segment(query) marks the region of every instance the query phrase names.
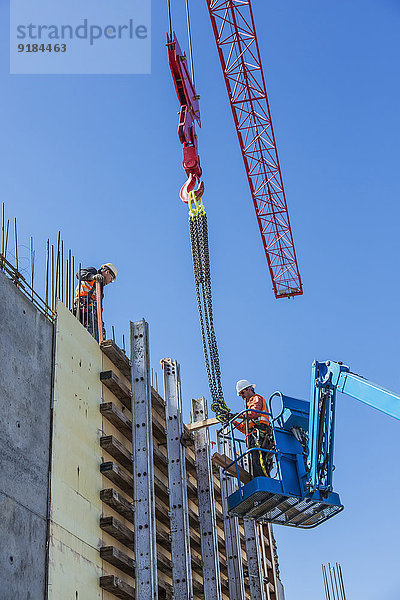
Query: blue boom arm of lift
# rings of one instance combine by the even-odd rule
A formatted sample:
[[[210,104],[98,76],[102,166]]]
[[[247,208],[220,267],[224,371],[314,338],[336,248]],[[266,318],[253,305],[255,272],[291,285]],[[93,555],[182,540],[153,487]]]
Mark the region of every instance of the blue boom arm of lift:
[[[233,421],[229,424],[231,441],[238,482],[238,490],[228,497],[230,514],[301,528],[313,528],[343,510],[338,493],[334,493],[332,484],[336,394],[339,391],[400,420],[400,396],[350,372],[349,368],[340,363],[329,361],[323,363],[314,362],[312,370],[310,403],[275,392],[270,398],[268,415],[271,421],[275,446],[275,451],[254,448],[237,452],[241,442],[235,435],[235,426]],[[256,477],[244,486],[240,479],[239,465],[243,467],[246,455],[252,456],[256,453],[275,454],[275,473],[270,477]],[[273,417],[272,402],[277,397],[282,405],[278,416]],[[235,421],[248,412],[244,411],[235,417]]]

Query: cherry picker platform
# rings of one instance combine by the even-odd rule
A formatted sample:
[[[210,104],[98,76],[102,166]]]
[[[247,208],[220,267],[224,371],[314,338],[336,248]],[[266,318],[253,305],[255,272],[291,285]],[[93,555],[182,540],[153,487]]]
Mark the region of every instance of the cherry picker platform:
[[[224,431],[230,437],[233,460],[225,469],[227,473],[235,466],[238,489],[228,497],[229,514],[266,522],[307,529],[318,526],[343,510],[339,495],[333,490],[333,462],[336,396],[337,390],[400,420],[400,395],[391,392],[351,372],[348,366],[333,361],[321,362],[314,361],[312,369],[312,385],[310,402],[286,396],[277,391],[269,398],[267,414],[271,423],[274,439],[274,450],[269,450],[258,447],[243,450],[243,440],[237,437],[235,421],[240,417],[245,417],[248,411],[244,411],[232,419]],[[274,455],[274,469],[270,477],[256,477],[244,485],[241,479],[241,468],[245,467],[254,453],[260,453],[259,458]],[[279,401],[279,413],[274,417],[272,405]]]

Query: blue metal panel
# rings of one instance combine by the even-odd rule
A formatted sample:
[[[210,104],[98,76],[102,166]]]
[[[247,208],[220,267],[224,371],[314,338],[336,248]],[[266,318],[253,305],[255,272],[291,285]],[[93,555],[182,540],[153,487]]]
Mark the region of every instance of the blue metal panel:
[[[228,501],[229,511],[231,511],[243,501],[260,491],[266,491],[275,494],[283,494],[282,486],[280,481],[275,479],[260,477],[256,477],[243,487],[242,490],[238,490],[229,496]]]
[[[308,426],[310,405],[309,402],[295,398],[282,395],[283,403],[283,411],[281,420],[283,428],[289,430],[294,427],[301,427],[306,431],[308,430]]]

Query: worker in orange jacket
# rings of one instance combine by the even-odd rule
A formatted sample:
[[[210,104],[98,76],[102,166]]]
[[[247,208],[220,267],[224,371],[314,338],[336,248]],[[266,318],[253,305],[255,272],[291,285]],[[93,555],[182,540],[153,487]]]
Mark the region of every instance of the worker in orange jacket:
[[[97,341],[99,341],[99,336],[97,312],[97,304],[99,301],[102,309],[102,302],[104,295],[103,290],[104,286],[109,284],[116,280],[118,269],[111,263],[105,263],[98,270],[94,267],[89,267],[81,269],[76,275],[79,281],[75,291],[74,304],[74,313],[83,325],[84,325]],[[96,288],[97,281],[100,285],[100,293],[101,297],[97,299]]]
[[[248,380],[239,380],[236,385],[237,395],[242,397],[245,402],[245,407],[248,412],[241,416],[242,422],[237,421],[233,422],[238,430],[245,434],[247,447],[252,448],[258,447],[262,449],[270,450],[274,450],[274,441],[273,432],[267,412],[267,404],[265,398],[259,394],[255,394],[255,384],[251,384]],[[273,455],[265,452],[255,452],[251,452],[253,476],[269,476],[274,463]],[[262,411],[264,414],[254,411]]]

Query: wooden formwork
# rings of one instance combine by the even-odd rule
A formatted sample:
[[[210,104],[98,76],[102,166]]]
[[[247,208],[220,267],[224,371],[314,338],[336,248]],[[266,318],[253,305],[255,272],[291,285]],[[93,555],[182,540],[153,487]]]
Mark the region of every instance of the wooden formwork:
[[[102,418],[102,433],[99,446],[100,468],[103,484],[100,496],[103,507],[99,525],[102,531],[100,553],[103,571],[100,583],[105,600],[117,597],[123,600],[135,599],[135,581],[133,481],[131,365],[129,360],[113,341],[108,340],[101,343],[103,355],[103,370],[100,376],[102,387],[102,402],[99,407]],[[151,401],[156,531],[158,596],[161,600],[172,598],[173,586],[172,571],[174,558],[171,554],[171,542],[165,402],[161,395],[151,386]],[[202,548],[194,443],[194,435],[184,428],[183,440],[186,471],[187,509],[189,522],[191,569],[194,600],[204,599]],[[216,529],[222,600],[229,600],[229,589],[219,466],[213,464],[211,478],[215,503]],[[261,558],[263,582],[266,600],[278,600],[276,592],[276,569],[274,557],[274,541],[271,527],[264,525],[256,525],[256,532]],[[243,523],[239,523],[240,545],[241,549],[240,558],[244,575],[245,599],[251,599],[247,563],[245,534]]]

